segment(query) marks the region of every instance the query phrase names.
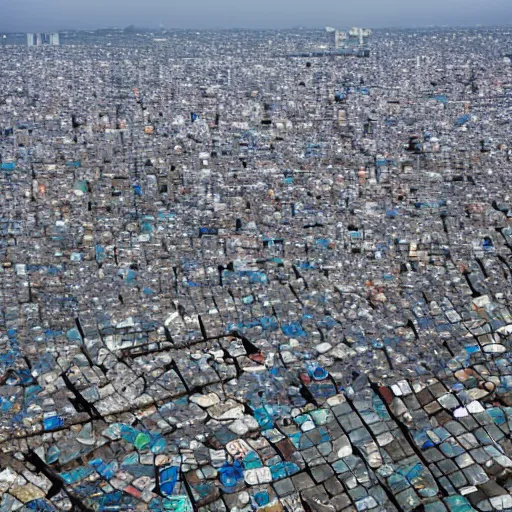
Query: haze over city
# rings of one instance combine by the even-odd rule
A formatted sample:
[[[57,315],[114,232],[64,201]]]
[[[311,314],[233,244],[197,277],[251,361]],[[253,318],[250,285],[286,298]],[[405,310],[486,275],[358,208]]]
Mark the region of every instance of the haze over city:
[[[287,28],[297,26],[309,28],[319,28],[329,23],[347,26],[394,27],[437,25],[491,25],[508,23],[512,18],[512,2],[508,0],[431,0],[427,2],[412,2],[408,0],[362,0],[355,2],[344,0],[264,0],[258,1],[212,0],[145,0],[0,0],[1,13],[0,31],[48,31],[68,29],[95,29],[100,27],[136,25],[142,27],[153,27],[205,29],[258,28]]]
[[[512,508],[512,28],[512,0],[179,0],[0,0],[0,512],[511,512]]]

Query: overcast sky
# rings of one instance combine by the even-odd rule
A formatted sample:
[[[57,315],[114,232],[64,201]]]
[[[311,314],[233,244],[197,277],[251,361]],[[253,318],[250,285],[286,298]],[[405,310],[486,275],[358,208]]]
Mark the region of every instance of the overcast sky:
[[[131,24],[141,27],[157,27],[161,24],[167,28],[286,28],[298,26],[315,27],[333,26],[340,28],[352,26],[380,27],[440,25],[483,25],[512,23],[512,0],[281,0],[0,0],[0,31],[6,32],[23,31],[47,31],[71,28],[86,29],[116,26],[123,28]]]

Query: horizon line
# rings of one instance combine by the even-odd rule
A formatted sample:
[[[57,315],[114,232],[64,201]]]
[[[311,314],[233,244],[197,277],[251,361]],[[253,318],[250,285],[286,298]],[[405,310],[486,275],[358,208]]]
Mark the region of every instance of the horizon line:
[[[117,30],[124,31],[125,29],[134,26],[133,30],[163,32],[188,32],[186,31],[204,32],[239,31],[237,30],[250,31],[292,31],[294,30],[323,31],[328,25],[322,27],[314,26],[302,26],[302,25],[287,27],[254,27],[250,28],[246,27],[228,27],[204,28],[182,27],[138,27],[134,25],[129,25],[125,27],[110,26],[106,27],[86,28],[66,28],[46,30],[35,30],[27,31],[23,30],[7,31],[0,31],[1,35],[11,35],[33,33],[70,32],[90,32],[110,30]],[[512,23],[507,23],[503,24],[463,24],[459,25],[455,24],[445,24],[435,25],[431,24],[423,25],[402,25],[375,27],[367,26],[363,27],[373,30],[394,30],[398,29],[405,30],[430,29],[445,29],[456,28],[460,29],[491,28],[503,28],[512,27]]]

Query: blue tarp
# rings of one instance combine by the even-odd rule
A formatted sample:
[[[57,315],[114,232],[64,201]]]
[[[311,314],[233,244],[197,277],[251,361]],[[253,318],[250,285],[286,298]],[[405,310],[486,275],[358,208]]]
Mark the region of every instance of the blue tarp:
[[[51,416],[53,417],[45,418],[43,421],[44,430],[49,431],[49,430],[53,430],[62,427],[64,424],[64,419],[58,416]]]
[[[280,327],[282,331],[286,336],[293,337],[307,336],[307,333],[303,330],[301,325],[297,322],[290,322],[292,323],[284,324]]]
[[[467,123],[471,120],[471,115],[467,114],[465,114],[457,119],[455,123],[456,126],[460,127]]]
[[[169,466],[171,467],[166,467],[160,470],[159,476],[160,490],[164,495],[168,496],[172,495],[178,479],[179,472],[179,468],[175,466]]]
[[[218,228],[212,227],[201,227],[199,230],[199,235],[200,237],[206,235],[214,236],[218,235]]]
[[[446,95],[442,94],[436,94],[438,95],[433,95],[431,98],[435,100],[440,103],[446,104],[448,103],[448,99]]]

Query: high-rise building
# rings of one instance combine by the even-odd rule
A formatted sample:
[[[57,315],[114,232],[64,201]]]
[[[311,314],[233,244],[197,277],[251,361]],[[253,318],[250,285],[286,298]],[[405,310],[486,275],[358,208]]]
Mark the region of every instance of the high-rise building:
[[[368,42],[368,40],[371,34],[371,29],[365,29],[357,27],[352,27],[349,31],[349,35],[348,39],[349,45],[354,46],[365,46]]]
[[[347,39],[347,35],[346,32],[338,31],[340,30],[335,30],[333,34],[334,34],[334,39],[333,43],[334,45],[334,49],[338,49],[342,47],[345,43]]]
[[[349,48],[349,49],[366,47],[372,30],[355,27],[351,28],[348,32],[341,31],[331,27],[326,27],[326,31],[329,33],[331,40],[330,42],[331,50],[337,50]]]
[[[50,36],[50,44],[53,45],[60,45],[60,40],[59,33],[51,33]]]
[[[56,33],[27,33],[27,46],[31,46],[52,45],[60,45],[60,38],[59,33],[55,32]]]

